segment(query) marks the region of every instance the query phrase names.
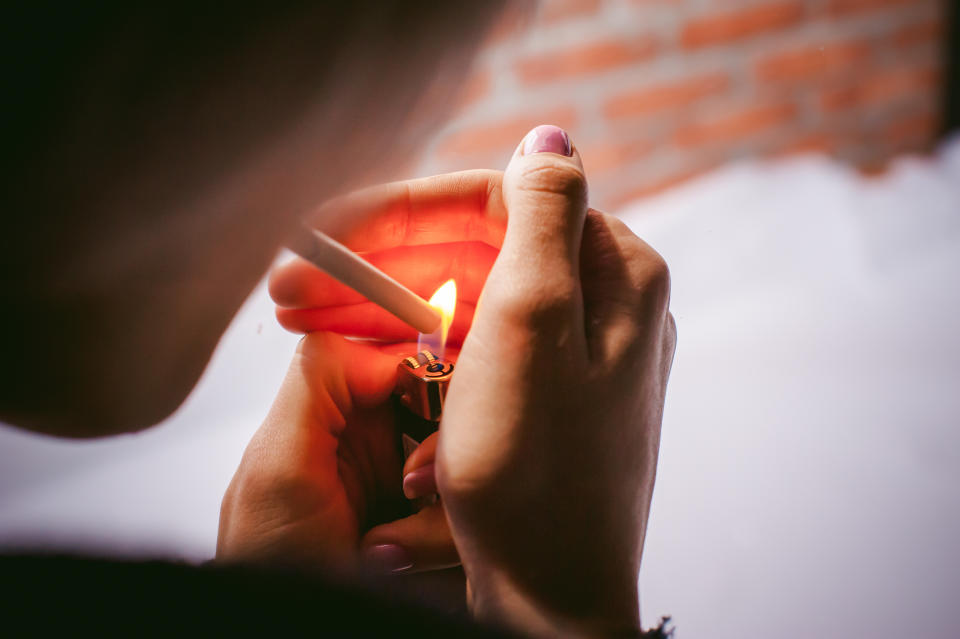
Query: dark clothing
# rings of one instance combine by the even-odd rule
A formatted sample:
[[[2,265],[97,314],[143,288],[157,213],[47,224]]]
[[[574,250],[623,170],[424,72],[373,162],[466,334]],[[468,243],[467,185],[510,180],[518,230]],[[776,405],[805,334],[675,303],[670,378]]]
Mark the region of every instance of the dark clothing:
[[[481,625],[443,606],[429,607],[422,604],[423,595],[430,590],[415,580],[387,580],[388,586],[333,581],[314,573],[211,564],[201,566],[157,561],[141,562],[61,556],[32,555],[0,556],[0,636],[134,636],[257,635],[287,639],[300,636],[399,637],[516,637],[502,629]],[[658,628],[635,636],[661,638],[670,636],[663,620]]]
[[[156,561],[138,562],[57,556],[0,556],[0,635],[78,636],[82,634],[191,636],[212,631],[218,635],[261,634],[266,637],[323,636],[382,636],[503,637],[512,635],[497,629],[479,625],[462,616],[424,606],[390,589],[332,582],[314,574],[209,564],[201,567]]]

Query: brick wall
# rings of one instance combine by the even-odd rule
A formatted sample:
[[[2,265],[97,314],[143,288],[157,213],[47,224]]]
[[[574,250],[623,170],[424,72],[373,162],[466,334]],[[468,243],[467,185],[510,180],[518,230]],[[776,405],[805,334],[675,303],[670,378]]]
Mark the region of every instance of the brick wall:
[[[897,153],[928,149],[935,140],[941,115],[942,35],[946,0],[547,0],[516,29],[509,22],[490,36],[454,118],[436,137],[418,168],[422,174],[476,167],[503,167],[525,131],[537,123],[553,123],[568,128],[584,159],[590,180],[592,205],[611,209],[636,197],[655,192],[731,160],[804,151],[822,152],[866,170],[876,170]]]

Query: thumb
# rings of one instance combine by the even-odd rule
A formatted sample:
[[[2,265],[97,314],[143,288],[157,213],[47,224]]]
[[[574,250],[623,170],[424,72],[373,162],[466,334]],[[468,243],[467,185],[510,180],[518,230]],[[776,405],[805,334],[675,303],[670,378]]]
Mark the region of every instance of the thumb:
[[[540,274],[559,272],[565,275],[575,275],[587,205],[587,185],[579,153],[574,149],[567,133],[561,128],[550,125],[541,125],[530,131],[518,147],[505,171],[502,185],[504,201],[508,212],[508,227],[501,252],[520,263],[533,267]]]
[[[580,247],[587,207],[587,185],[580,157],[564,130],[552,125],[541,125],[530,131],[516,150],[504,174],[502,192],[508,215],[507,229],[501,249],[484,289],[488,312],[504,313],[546,328],[540,320],[551,318],[568,324],[582,317],[582,299],[580,294],[579,265]]]

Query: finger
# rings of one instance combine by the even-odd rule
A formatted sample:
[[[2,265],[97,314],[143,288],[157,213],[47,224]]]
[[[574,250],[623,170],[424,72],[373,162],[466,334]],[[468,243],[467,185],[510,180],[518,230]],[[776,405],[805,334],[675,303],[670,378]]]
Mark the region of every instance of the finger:
[[[413,500],[434,495],[438,493],[434,462],[430,462],[404,475],[402,487],[403,493],[408,500]]]
[[[405,462],[403,470],[405,481],[408,474],[419,468],[433,463],[435,457],[439,433],[433,433],[423,440],[419,446],[412,452]]]
[[[416,353],[418,345],[416,341],[402,341],[390,343],[380,343],[376,344],[376,348],[382,353],[387,354],[400,360],[411,355],[412,353]]]
[[[528,133],[511,160],[504,174],[503,195],[509,214],[509,223],[501,250],[488,279],[480,309],[485,314],[483,324],[494,331],[500,318],[520,323],[527,322],[539,332],[553,334],[559,329],[569,332],[571,328],[581,327],[576,333],[582,333],[582,306],[580,298],[579,256],[583,225],[586,212],[587,185],[580,158],[563,129],[551,126],[540,126]]]
[[[389,573],[404,573],[443,569],[458,565],[460,561],[441,503],[423,508],[413,515],[375,527],[366,533],[361,541],[361,556],[366,564],[376,570]]]
[[[330,332],[317,331],[306,335],[298,344],[297,355],[291,368],[303,379],[312,396],[320,397],[329,394],[341,412],[345,415],[357,406],[376,406],[387,400],[396,386],[396,358],[368,344],[357,343]]]
[[[663,324],[664,339],[669,337],[669,271],[662,257],[618,219],[590,209],[586,220],[581,255],[581,272],[587,335],[591,357],[600,360],[618,357],[634,348],[643,347],[644,343],[636,338],[654,321]]]
[[[416,341],[418,334],[416,330],[386,310],[370,302],[358,304],[323,308],[289,309],[276,308],[276,316],[281,325],[292,332],[307,333],[314,331],[328,331],[349,336],[376,339],[382,341]],[[475,305],[464,301],[458,301],[448,336],[447,343],[451,345],[461,345],[470,327],[474,317]]]
[[[435,432],[423,440],[420,444],[407,459],[403,469],[403,479],[402,488],[405,498],[412,500],[432,495],[438,494],[434,462],[439,434]]]
[[[401,246],[364,255],[365,259],[405,285],[426,300],[446,281],[452,278],[457,281],[458,298],[476,303],[498,250],[482,242],[457,242],[444,244],[417,246]],[[344,285],[301,258],[296,258],[272,270],[269,280],[269,294],[278,305],[289,308],[306,308],[356,304],[367,300],[362,295]]]
[[[375,251],[398,246],[434,244],[456,241],[480,241],[499,248],[506,224],[506,210],[503,205],[501,190],[502,172],[487,170],[473,170],[375,186],[324,203],[311,218],[318,220],[332,221],[323,230],[330,232],[340,241],[355,251]]]

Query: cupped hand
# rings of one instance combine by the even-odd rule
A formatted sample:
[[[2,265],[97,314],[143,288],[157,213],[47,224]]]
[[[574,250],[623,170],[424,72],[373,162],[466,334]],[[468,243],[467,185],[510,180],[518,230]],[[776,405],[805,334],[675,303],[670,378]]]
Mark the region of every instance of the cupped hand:
[[[459,562],[441,503],[421,507],[415,515],[405,517],[410,501],[436,493],[434,466],[436,435],[430,437],[402,464],[396,450],[393,408],[389,397],[396,384],[396,363],[416,351],[415,330],[298,257],[270,273],[270,293],[278,304],[277,318],[287,329],[308,334],[301,343],[272,411],[250,444],[223,501],[217,558],[277,563],[354,564],[361,561],[415,572],[446,567]],[[474,308],[505,232],[506,214],[500,195],[501,171],[473,171],[374,187],[327,203],[315,216],[322,220],[351,218],[350,230],[333,235],[426,298],[451,276],[457,281],[459,297],[446,355],[452,359],[471,322]],[[340,335],[375,338],[377,344],[346,341]]]
[[[249,445],[222,502],[217,560],[305,566],[324,566],[346,571],[364,568],[385,572],[415,572],[448,567],[460,563],[440,504],[427,505],[411,515],[410,500],[437,492],[432,468],[436,437],[426,440],[404,464],[399,451],[394,424],[396,410],[390,397],[395,386],[397,361],[414,346],[402,344],[374,346],[352,342],[329,332],[313,332],[301,341],[271,411]]]

